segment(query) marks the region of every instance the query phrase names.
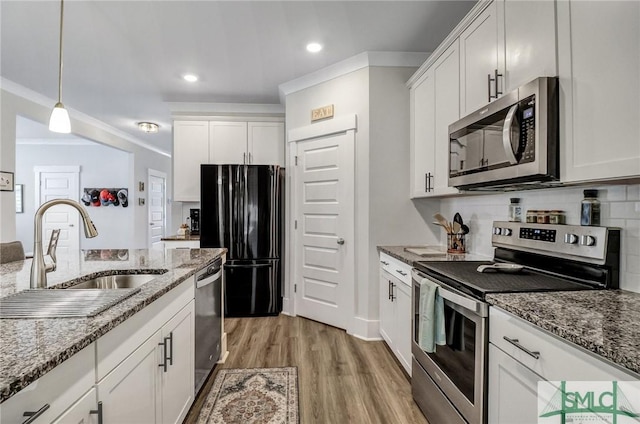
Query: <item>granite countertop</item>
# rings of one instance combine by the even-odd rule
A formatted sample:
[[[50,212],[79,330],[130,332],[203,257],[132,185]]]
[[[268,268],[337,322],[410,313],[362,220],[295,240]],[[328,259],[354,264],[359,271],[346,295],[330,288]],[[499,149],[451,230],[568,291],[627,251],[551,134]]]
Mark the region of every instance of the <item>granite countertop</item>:
[[[490,304],[501,308],[529,322],[633,372],[640,373],[640,294],[621,290],[589,290],[585,291],[488,294],[486,298]]]
[[[199,241],[200,239],[200,235],[179,235],[174,235],[166,236],[162,238],[161,237],[161,241]]]
[[[378,246],[378,250],[387,254],[401,261],[413,266],[414,262],[423,261],[471,261],[490,260],[493,258],[488,258],[484,256],[469,253],[463,254],[447,254],[444,246]],[[426,256],[421,256],[404,250],[411,247],[428,248],[442,251],[442,255]]]
[[[4,402],[19,391],[172,289],[217,258],[226,253],[226,249],[201,249],[115,250],[87,250],[66,256],[59,253],[57,270],[47,274],[49,287],[69,286],[77,282],[104,275],[139,273],[157,270],[168,270],[142,286],[139,292],[92,318],[12,319],[0,319],[0,402]],[[4,297],[29,288],[31,259],[0,265],[0,297]]]

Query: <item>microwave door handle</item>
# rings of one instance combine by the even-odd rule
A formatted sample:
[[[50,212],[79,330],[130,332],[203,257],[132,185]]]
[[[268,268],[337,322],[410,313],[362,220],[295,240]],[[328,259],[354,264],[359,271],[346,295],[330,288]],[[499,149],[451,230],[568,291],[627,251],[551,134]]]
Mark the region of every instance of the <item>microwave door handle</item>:
[[[505,119],[503,129],[503,146],[507,159],[511,165],[516,165],[518,161],[513,151],[511,140],[511,127],[512,127],[516,112],[518,108],[518,104],[514,104],[510,109]]]

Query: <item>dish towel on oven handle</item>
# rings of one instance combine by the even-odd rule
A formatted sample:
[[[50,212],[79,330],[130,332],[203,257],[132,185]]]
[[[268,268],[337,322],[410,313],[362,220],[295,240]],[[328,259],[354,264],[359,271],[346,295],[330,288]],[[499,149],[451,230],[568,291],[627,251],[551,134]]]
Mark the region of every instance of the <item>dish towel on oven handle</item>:
[[[437,345],[445,345],[446,341],[444,312],[444,303],[442,298],[439,293],[439,286],[435,283],[424,277],[420,283],[419,314],[418,341],[419,346],[427,353],[431,353],[435,351]]]

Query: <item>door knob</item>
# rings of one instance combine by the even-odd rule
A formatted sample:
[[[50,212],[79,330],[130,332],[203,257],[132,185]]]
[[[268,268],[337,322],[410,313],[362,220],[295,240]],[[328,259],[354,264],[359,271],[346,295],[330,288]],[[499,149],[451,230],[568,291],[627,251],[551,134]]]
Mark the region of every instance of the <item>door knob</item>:
[[[148,225],[152,226],[155,224],[151,223]]]
[[[69,227],[74,227],[74,224],[69,224]]]
[[[342,245],[346,242],[345,241],[343,238],[338,238],[337,240],[337,244]]]

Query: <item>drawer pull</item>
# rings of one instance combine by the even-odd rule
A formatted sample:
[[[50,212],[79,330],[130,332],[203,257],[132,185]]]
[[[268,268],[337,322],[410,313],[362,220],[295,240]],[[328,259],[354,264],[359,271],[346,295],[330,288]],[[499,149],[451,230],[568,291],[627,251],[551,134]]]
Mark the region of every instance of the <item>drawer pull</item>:
[[[389,263],[381,260],[380,262],[384,265],[387,266],[389,265]]]
[[[30,417],[21,424],[30,424],[32,423],[47,410],[50,408],[50,404],[45,404],[45,405],[35,412],[31,411],[23,412],[23,416],[28,417]]]
[[[511,339],[506,336],[503,336],[503,339],[515,346],[526,353],[527,354],[536,359],[540,359],[540,352],[538,351],[532,351],[526,348],[520,344],[518,339]]]
[[[97,409],[95,410],[90,410],[90,414],[97,414],[98,422],[98,424],[103,424],[103,405],[101,400],[97,405]]]
[[[409,275],[407,273],[402,271],[403,270],[396,270],[396,272],[400,274],[401,276],[405,276]]]

